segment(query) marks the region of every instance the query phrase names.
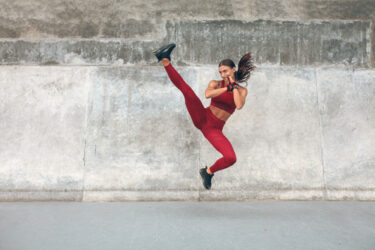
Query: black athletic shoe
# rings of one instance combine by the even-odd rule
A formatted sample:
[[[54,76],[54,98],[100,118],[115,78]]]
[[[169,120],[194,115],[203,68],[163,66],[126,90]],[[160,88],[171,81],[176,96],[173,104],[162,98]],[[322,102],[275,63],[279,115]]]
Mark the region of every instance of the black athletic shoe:
[[[158,62],[160,62],[163,58],[167,58],[171,61],[170,55],[172,51],[176,46],[176,44],[173,43],[166,45],[152,52],[158,58]]]
[[[201,168],[200,170],[200,174],[202,178],[204,187],[207,189],[210,189],[211,187],[211,180],[214,175],[213,173],[212,175],[207,173],[207,165],[205,168]]]

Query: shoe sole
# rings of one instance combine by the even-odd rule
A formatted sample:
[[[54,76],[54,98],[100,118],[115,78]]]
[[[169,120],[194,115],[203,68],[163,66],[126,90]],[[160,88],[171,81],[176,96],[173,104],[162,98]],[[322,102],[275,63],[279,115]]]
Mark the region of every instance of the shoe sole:
[[[163,46],[158,49],[153,51],[153,53],[156,53],[154,54],[158,53],[162,52],[162,51],[170,48],[176,45],[172,43],[173,44],[170,44]]]
[[[170,49],[171,47],[175,47],[176,46],[173,42],[172,44],[169,44],[162,47],[154,51],[153,50],[153,54],[156,54],[154,55],[161,53],[162,51]]]

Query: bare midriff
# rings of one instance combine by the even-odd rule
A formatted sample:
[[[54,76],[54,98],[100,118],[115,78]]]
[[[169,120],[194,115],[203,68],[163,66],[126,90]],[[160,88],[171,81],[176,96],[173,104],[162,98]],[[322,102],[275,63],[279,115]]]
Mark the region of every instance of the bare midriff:
[[[231,114],[228,112],[215,106],[211,105],[209,107],[214,115],[219,119],[225,121],[229,118]]]

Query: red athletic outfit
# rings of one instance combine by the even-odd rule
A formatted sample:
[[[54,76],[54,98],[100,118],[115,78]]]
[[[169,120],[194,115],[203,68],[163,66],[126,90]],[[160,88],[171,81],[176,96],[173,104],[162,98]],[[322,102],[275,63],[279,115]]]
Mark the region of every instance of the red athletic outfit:
[[[224,156],[219,159],[210,167],[210,171],[213,173],[233,165],[236,161],[236,155],[231,144],[222,132],[223,126],[225,125],[225,121],[221,120],[214,115],[209,107],[205,108],[200,100],[191,88],[182,78],[178,72],[174,68],[170,62],[168,65],[164,67],[172,83],[181,91],[184,96],[186,106],[195,127],[199,129],[207,139],[214,147],[217,150]],[[221,108],[231,113],[233,113],[236,107],[234,101],[232,92],[226,92],[218,96],[211,99],[211,105]],[[224,83],[222,80],[222,88]]]
[[[220,95],[213,98],[211,98],[211,105],[217,107],[226,111],[230,113],[231,114],[235,111],[236,107],[233,96],[233,92],[225,92]],[[225,86],[224,81],[223,79],[221,82],[221,87],[223,87]]]

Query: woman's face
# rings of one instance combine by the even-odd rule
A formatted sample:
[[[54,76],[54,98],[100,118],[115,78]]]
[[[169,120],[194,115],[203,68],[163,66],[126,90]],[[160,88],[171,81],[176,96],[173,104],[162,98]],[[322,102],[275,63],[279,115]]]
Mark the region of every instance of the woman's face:
[[[219,72],[221,77],[225,80],[230,76],[231,76],[233,80],[234,78],[234,74],[236,70],[236,68],[230,68],[232,67],[222,65],[222,66],[219,67]]]

